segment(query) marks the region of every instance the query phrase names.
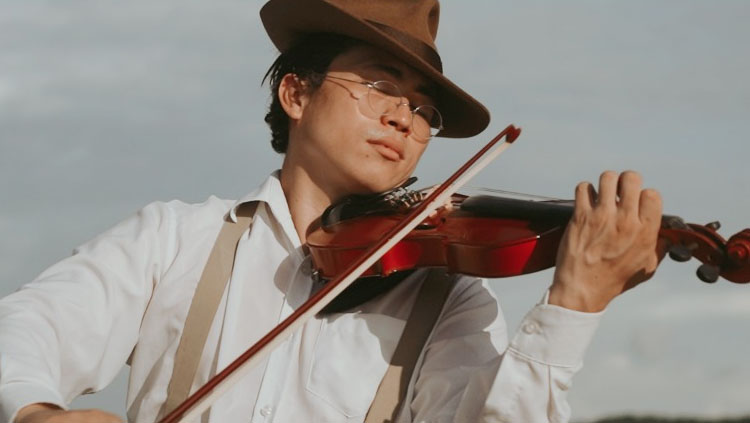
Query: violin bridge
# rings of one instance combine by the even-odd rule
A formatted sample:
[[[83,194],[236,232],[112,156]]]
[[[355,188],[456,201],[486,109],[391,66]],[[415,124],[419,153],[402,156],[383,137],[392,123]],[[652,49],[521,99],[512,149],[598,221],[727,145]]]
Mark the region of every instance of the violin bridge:
[[[421,191],[409,190],[404,187],[398,187],[384,196],[383,200],[391,207],[398,210],[408,210],[421,202],[426,195]]]

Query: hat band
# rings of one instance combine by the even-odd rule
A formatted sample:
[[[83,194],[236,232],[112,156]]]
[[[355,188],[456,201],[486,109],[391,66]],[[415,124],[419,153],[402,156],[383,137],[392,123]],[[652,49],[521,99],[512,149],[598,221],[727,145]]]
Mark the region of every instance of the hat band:
[[[432,47],[420,40],[415,38],[392,27],[370,20],[365,20],[382,32],[393,38],[409,50],[414,53],[428,63],[432,67],[441,73],[442,73],[442,62],[439,55]]]

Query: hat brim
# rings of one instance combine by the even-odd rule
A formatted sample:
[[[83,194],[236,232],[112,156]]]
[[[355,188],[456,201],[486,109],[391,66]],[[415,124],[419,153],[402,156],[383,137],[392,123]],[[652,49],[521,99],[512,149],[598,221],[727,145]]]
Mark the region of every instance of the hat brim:
[[[443,129],[436,136],[452,138],[462,138],[477,135],[488,126],[490,119],[489,111],[479,102],[448,79],[443,74],[391,36],[370,23],[347,13],[331,4],[321,0],[277,0],[266,3],[260,12],[261,19],[270,39],[281,52],[286,51],[298,39],[306,34],[317,33],[335,33],[364,41],[374,46],[382,48],[405,62],[434,82],[437,89],[436,103],[443,117]]]

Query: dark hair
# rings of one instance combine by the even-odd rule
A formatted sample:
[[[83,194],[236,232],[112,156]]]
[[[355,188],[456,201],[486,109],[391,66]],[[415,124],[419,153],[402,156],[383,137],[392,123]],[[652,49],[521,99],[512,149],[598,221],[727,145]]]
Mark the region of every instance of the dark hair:
[[[279,85],[282,78],[287,74],[295,74],[302,81],[306,82],[309,89],[316,90],[322,83],[327,70],[334,58],[362,42],[352,38],[336,34],[323,33],[319,34],[313,34],[303,37],[285,52],[281,53],[269,68],[263,79],[263,83],[268,79],[270,86],[272,99],[264,120],[269,126],[271,130],[271,144],[274,150],[279,153],[285,153],[288,145],[289,129],[289,123],[288,116],[281,106],[278,94]]]

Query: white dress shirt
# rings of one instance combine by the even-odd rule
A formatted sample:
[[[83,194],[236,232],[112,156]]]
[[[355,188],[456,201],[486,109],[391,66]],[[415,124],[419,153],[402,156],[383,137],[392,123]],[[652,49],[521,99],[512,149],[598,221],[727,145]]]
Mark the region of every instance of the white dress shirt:
[[[254,222],[239,242],[235,267],[208,337],[193,388],[198,388],[306,300],[311,290],[310,266],[293,225],[277,171],[257,189],[237,202],[212,197],[202,204],[154,203],[74,251],[74,255],[50,267],[35,280],[0,302],[0,421],[10,421],[21,407],[38,401],[65,407],[75,396],[103,389],[127,362],[131,367],[127,403],[129,422],[153,422],[161,415],[176,350],[195,288],[227,211],[232,219],[237,205],[251,201],[260,201]],[[571,414],[565,398],[573,375],[581,367],[583,353],[595,331],[600,314],[581,313],[542,303],[531,309],[510,344],[499,303],[484,280],[460,276],[452,290],[416,366],[399,422],[565,422]],[[386,369],[426,272],[420,269],[390,291],[346,313],[311,319],[202,416],[202,422],[295,422],[362,422]]]

